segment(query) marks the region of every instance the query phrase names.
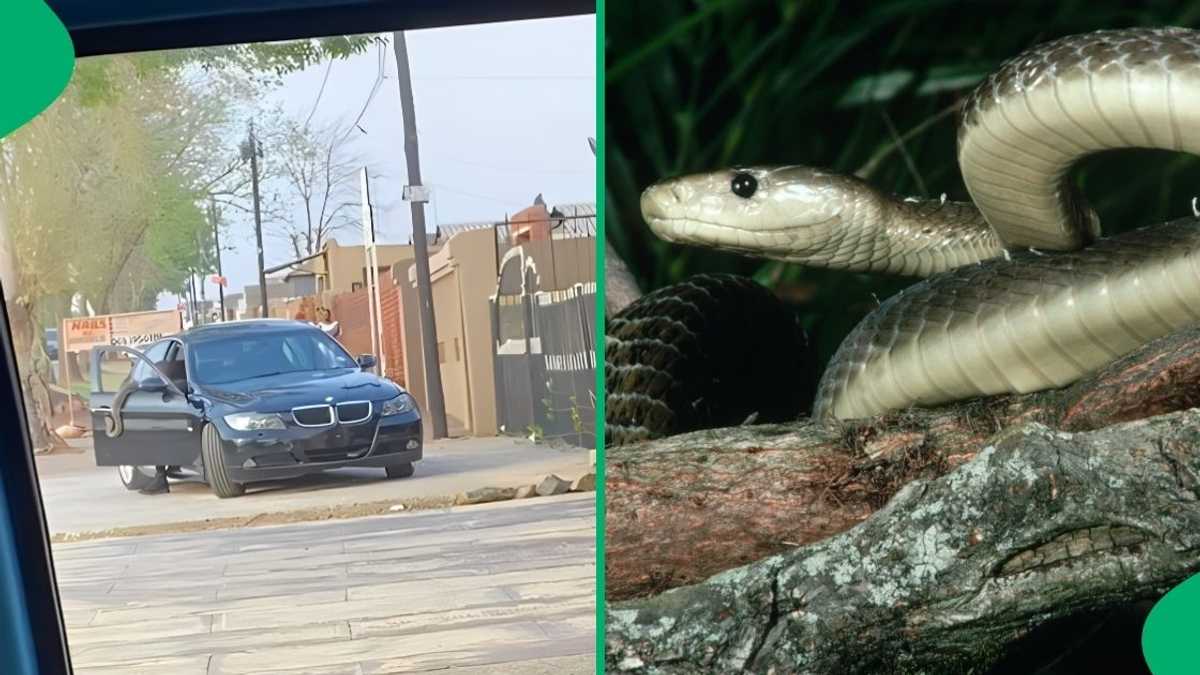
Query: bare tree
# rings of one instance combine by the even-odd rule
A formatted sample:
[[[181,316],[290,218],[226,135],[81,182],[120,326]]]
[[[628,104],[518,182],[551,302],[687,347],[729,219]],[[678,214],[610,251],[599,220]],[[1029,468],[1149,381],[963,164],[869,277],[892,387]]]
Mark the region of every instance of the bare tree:
[[[356,177],[366,161],[349,148],[353,139],[341,125],[312,126],[303,124],[293,119],[284,119],[273,143],[278,158],[275,163],[285,200],[297,200],[301,217],[284,217],[274,224],[275,233],[289,241],[297,258],[317,252],[332,234],[358,221],[357,209],[360,205]]]

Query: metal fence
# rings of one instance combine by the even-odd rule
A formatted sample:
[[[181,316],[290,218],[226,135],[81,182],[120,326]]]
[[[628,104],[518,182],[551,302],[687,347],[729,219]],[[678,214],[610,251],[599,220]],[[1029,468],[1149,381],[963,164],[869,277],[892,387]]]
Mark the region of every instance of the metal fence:
[[[493,324],[498,419],[505,433],[561,440],[580,447],[595,448],[595,384],[596,368],[594,332],[596,283],[590,282],[555,291],[505,293],[503,287],[491,301]],[[530,284],[520,284],[524,290],[530,288]]]

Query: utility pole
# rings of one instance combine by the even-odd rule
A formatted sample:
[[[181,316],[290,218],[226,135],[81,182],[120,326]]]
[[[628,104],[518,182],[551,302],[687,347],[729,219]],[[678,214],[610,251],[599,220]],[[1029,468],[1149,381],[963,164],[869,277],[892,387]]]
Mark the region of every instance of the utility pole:
[[[213,233],[216,258],[217,274],[223,281],[223,276],[217,211],[215,205],[215,200],[210,197],[209,204],[209,213],[213,228]],[[227,316],[225,307],[224,284],[218,281],[219,302],[221,322],[225,321]]]
[[[196,315],[196,296],[194,282],[194,272],[189,268],[189,274],[187,284],[185,287],[185,294],[188,299],[188,316],[193,326],[198,325],[198,321]]]
[[[408,184],[404,189],[404,198],[411,203],[413,241],[418,291],[418,303],[422,336],[422,347],[427,395],[427,413],[432,425],[433,439],[445,438],[447,434],[444,397],[437,348],[437,337],[433,305],[423,206],[428,200],[428,193],[421,181],[411,76],[404,32],[396,30],[393,34],[404,129],[404,150],[407,166]]]
[[[268,300],[266,278],[264,268],[264,252],[260,208],[258,165],[257,159],[262,156],[261,149],[255,136],[253,122],[251,120],[247,140],[241,145],[241,154],[243,160],[249,159],[251,166],[253,208],[256,233],[258,270],[259,272],[261,309],[260,316],[264,318],[268,316]]]
[[[197,298],[197,289],[196,278],[197,274],[194,270],[191,278],[192,290],[192,295],[194,308],[194,321],[199,324],[203,324],[202,309],[202,298]]]
[[[378,260],[376,238],[369,188],[369,179],[367,167],[362,167],[360,174],[360,189],[362,206],[363,233],[369,316],[372,350],[377,356],[377,374],[387,375],[387,357],[383,345],[382,315],[378,274]]]

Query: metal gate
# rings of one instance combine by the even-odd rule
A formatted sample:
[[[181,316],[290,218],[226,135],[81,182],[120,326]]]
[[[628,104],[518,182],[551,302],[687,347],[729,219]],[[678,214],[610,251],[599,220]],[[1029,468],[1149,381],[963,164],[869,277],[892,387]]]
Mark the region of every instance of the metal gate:
[[[596,353],[594,340],[596,287],[594,282],[554,291],[530,292],[536,285],[536,270],[530,265],[523,267],[521,277],[506,279],[502,273],[497,294],[490,300],[492,309],[498,419],[503,433],[561,440],[580,447],[595,448],[595,397]]]

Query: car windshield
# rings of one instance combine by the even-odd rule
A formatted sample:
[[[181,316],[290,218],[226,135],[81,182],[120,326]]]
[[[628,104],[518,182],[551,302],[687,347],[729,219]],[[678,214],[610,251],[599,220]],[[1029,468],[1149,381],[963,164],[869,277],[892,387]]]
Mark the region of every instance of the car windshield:
[[[191,364],[191,379],[200,384],[219,384],[283,373],[353,368],[358,365],[335,341],[319,331],[299,331],[292,333],[273,333],[240,336],[199,342],[189,348]]]

